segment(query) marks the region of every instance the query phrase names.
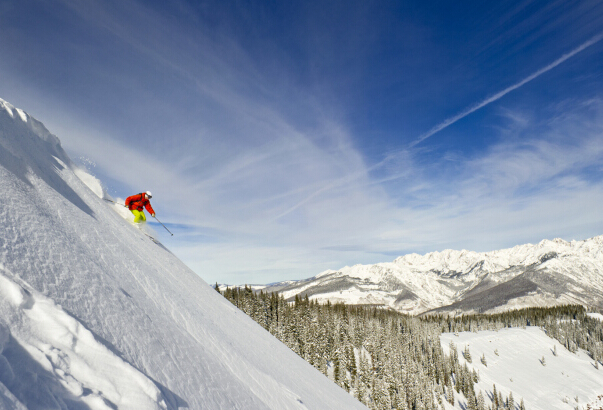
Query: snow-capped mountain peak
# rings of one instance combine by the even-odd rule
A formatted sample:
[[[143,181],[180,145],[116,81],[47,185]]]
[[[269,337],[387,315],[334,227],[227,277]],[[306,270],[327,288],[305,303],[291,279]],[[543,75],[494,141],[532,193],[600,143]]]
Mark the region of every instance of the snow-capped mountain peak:
[[[603,306],[603,235],[585,240],[568,242],[562,239],[543,240],[537,244],[518,245],[512,248],[486,252],[448,250],[432,252],[424,255],[409,254],[396,258],[393,262],[345,267],[337,271],[326,271],[308,280],[285,284],[277,284],[265,289],[282,292],[286,298],[293,298],[297,293],[321,301],[341,302],[353,304],[375,304],[414,314],[435,311],[488,312],[533,305],[551,305],[565,303],[580,303],[596,306]]]

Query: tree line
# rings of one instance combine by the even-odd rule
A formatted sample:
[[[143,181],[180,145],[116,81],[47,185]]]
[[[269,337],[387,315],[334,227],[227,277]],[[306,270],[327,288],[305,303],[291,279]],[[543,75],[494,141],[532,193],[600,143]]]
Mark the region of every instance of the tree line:
[[[479,380],[479,375],[460,362],[456,346],[450,345],[451,355],[445,354],[440,342],[440,335],[445,332],[496,330],[506,327],[539,326],[572,351],[581,348],[589,351],[596,362],[603,356],[603,329],[600,321],[589,318],[582,306],[569,306],[525,309],[493,315],[467,315],[455,316],[434,315],[421,318],[378,307],[326,303],[322,304],[297,296],[291,303],[275,293],[254,292],[250,287],[219,289],[216,284],[216,290],[296,353],[371,409],[428,410],[444,409],[443,400],[453,404],[458,397],[465,402],[467,410],[524,410],[523,400],[516,404],[512,394],[504,398],[495,385],[485,398],[480,390],[476,395],[475,385]],[[462,353],[468,361],[472,360],[468,351]]]

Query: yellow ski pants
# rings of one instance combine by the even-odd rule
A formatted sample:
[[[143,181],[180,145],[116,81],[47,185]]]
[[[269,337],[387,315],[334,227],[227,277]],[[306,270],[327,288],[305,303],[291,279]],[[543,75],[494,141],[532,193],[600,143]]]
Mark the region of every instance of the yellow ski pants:
[[[131,211],[134,215],[134,223],[146,222],[146,217],[144,211],[139,211],[136,209],[132,209]]]

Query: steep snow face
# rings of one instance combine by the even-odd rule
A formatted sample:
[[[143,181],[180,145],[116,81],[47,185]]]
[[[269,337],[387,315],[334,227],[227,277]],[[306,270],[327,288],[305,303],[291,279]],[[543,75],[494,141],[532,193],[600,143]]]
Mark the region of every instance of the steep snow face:
[[[55,137],[29,115],[0,100],[0,278],[0,409],[72,408],[83,409],[236,409],[314,409],[365,408],[224,299],[159,243],[154,242],[115,211],[114,206],[98,197],[104,195],[100,183],[91,176],[76,170]]]
[[[355,304],[368,304],[385,306],[412,314],[417,314],[436,309],[440,311],[493,312],[528,306],[541,306],[565,303],[578,303],[603,307],[603,235],[583,241],[544,240],[535,245],[527,244],[508,249],[484,253],[449,250],[421,255],[411,254],[401,257],[390,263],[345,267],[338,271],[326,271],[308,280],[278,284],[266,287],[265,291],[279,291],[288,299],[300,294],[322,302],[328,301]]]

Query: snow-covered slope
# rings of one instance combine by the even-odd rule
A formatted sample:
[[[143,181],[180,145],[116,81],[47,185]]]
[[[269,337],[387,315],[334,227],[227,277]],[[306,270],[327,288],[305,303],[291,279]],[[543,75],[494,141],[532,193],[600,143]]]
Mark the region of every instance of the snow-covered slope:
[[[76,171],[57,139],[29,115],[0,99],[0,409],[285,409],[351,409],[364,407],[230,304],[160,244],[155,243],[116,212],[109,203],[98,197],[103,194],[100,183],[90,176]]]
[[[480,380],[476,385],[476,395],[480,389],[487,405],[492,405],[491,400],[494,385],[505,398],[512,392],[517,407],[523,398],[526,409],[534,410],[562,410],[585,409],[589,403],[592,409],[596,408],[597,398],[603,394],[603,370],[597,369],[593,360],[586,351],[571,353],[557,341],[548,337],[541,328],[534,327],[503,329],[497,331],[464,332],[457,335],[449,333],[441,335],[441,342],[445,351],[450,354],[449,346],[451,341],[456,345],[461,366],[467,362],[461,353],[467,346],[472,358],[471,363],[467,363],[470,369],[478,370]],[[456,398],[455,409],[467,408],[465,399],[460,396]]]
[[[544,240],[535,245],[527,244],[508,249],[484,253],[449,250],[422,255],[412,254],[401,257],[390,263],[346,267],[338,271],[326,271],[310,279],[296,282],[288,282],[269,286],[264,290],[281,292],[287,298],[292,298],[297,294],[321,301],[342,302],[350,304],[370,304],[387,306],[402,311],[415,314],[435,310],[441,311],[492,312],[524,307],[574,303],[603,307],[603,235],[582,241]]]

